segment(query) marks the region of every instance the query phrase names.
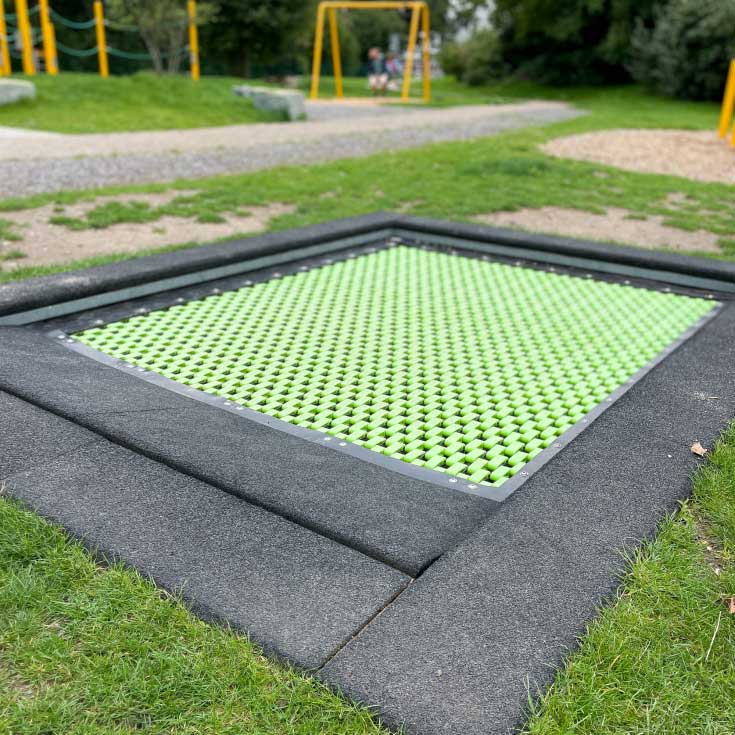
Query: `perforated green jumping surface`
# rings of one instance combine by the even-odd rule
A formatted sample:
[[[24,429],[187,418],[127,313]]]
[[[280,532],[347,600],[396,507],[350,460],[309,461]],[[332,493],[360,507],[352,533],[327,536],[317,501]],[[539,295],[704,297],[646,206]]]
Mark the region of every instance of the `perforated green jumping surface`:
[[[476,483],[500,485],[714,308],[711,301],[492,262],[402,245],[142,315],[76,334],[76,339],[104,353],[290,423],[332,435],[380,453]]]

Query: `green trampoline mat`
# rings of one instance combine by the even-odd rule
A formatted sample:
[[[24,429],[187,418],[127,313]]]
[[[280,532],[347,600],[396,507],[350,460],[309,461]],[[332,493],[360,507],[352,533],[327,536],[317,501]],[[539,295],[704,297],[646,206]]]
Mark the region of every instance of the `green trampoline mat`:
[[[707,300],[402,245],[381,250],[156,311],[78,333],[75,339],[108,355],[297,426],[319,431],[394,458],[479,484],[501,485],[711,311],[715,305]]]

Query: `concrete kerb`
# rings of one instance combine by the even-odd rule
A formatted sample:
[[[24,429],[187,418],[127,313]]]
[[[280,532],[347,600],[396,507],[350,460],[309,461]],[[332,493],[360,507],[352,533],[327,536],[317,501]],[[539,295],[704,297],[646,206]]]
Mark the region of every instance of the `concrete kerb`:
[[[264,111],[281,113],[289,120],[301,120],[306,118],[305,98],[303,93],[296,90],[289,90],[249,85],[234,86],[232,90],[234,94],[251,100],[256,108]]]
[[[35,98],[36,94],[36,90],[35,86],[32,82],[26,81],[0,78],[0,106],[12,104],[25,100],[31,100]]]

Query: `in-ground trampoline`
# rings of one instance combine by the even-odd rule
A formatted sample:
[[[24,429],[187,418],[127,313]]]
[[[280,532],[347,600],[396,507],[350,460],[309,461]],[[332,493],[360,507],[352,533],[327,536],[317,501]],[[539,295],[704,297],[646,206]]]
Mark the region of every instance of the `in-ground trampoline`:
[[[624,546],[645,537],[688,490],[694,440],[710,442],[735,412],[733,385],[735,267],[724,263],[478,227],[381,214],[0,287],[1,391],[4,414],[16,429],[2,439],[2,473],[12,494],[68,528],[104,556],[124,559],[167,587],[179,588],[197,613],[244,628],[269,652],[316,671],[325,681],[378,708],[387,723],[418,732],[504,732],[522,723],[528,688],[543,685],[598,605],[614,589]]]

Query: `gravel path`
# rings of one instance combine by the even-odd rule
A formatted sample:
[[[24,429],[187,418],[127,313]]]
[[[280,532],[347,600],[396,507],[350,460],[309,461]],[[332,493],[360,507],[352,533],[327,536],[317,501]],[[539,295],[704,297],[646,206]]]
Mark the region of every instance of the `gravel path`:
[[[316,163],[343,158],[365,156],[382,151],[415,147],[436,142],[477,138],[513,129],[571,119],[582,113],[559,102],[529,102],[509,105],[484,105],[438,109],[391,109],[390,113],[355,113],[347,124],[344,115],[337,119],[326,114],[327,119],[297,123],[245,125],[193,130],[91,135],[0,137],[0,179],[3,183],[1,198],[73,189],[83,189],[109,185],[171,181],[180,178],[195,178],[227,173],[255,171],[283,165]]]

